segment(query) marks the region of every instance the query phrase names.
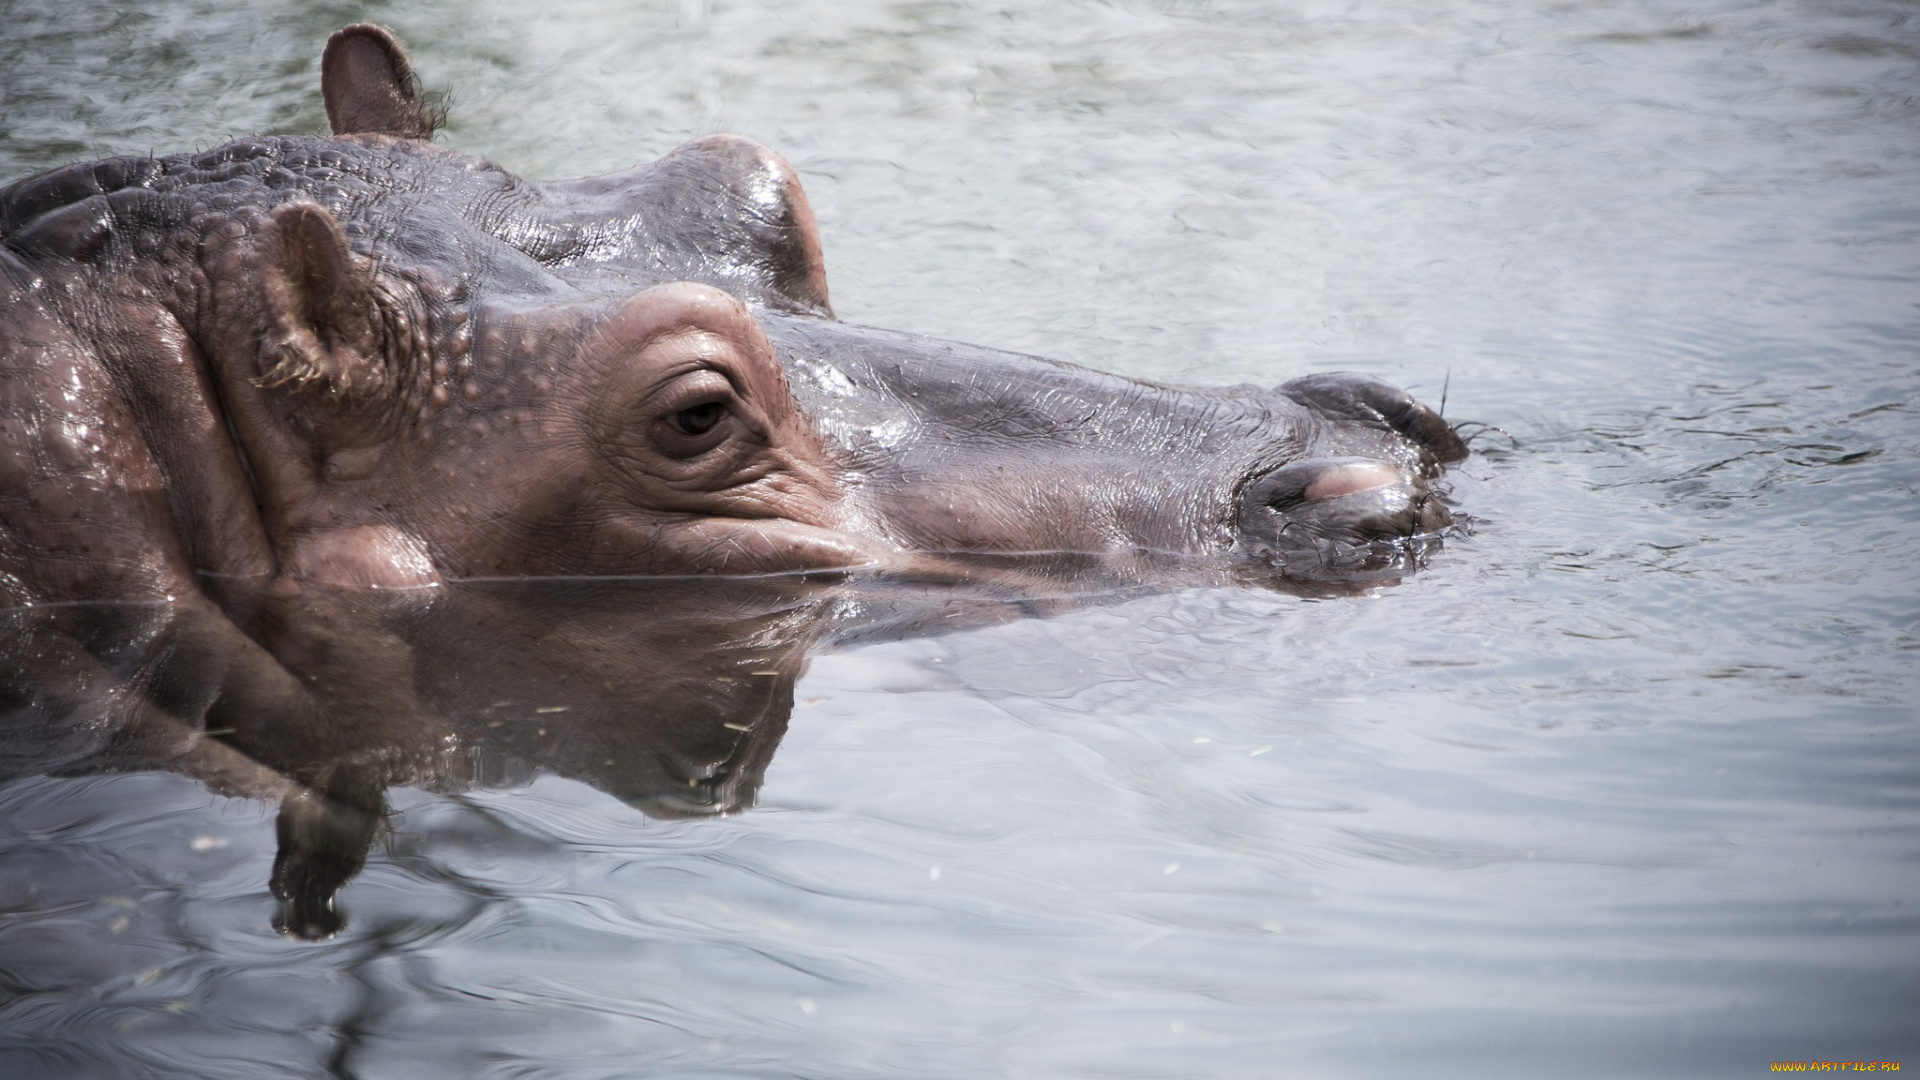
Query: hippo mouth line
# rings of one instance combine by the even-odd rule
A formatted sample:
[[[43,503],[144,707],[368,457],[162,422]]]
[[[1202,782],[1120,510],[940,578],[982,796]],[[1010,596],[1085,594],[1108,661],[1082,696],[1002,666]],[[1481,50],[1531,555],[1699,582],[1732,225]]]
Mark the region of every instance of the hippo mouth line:
[[[1406,533],[1395,536],[1353,540],[1341,537],[1309,536],[1296,541],[1295,533],[1306,531],[1296,524],[1284,527],[1281,535],[1284,545],[1249,553],[1256,562],[1282,577],[1303,582],[1374,582],[1425,569],[1447,539],[1471,533],[1467,522],[1456,519],[1439,528]]]

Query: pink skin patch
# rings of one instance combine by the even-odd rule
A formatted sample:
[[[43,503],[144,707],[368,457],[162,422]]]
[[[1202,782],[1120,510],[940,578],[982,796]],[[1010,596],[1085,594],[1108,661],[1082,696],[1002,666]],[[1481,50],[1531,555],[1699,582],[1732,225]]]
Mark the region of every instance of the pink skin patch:
[[[1402,479],[1399,469],[1385,463],[1375,462],[1358,462],[1331,466],[1319,474],[1304,491],[1306,499],[1314,500],[1337,497],[1366,491],[1398,482]]]
[[[283,571],[290,577],[341,587],[377,589],[416,589],[437,587],[442,582],[424,546],[415,538],[389,526],[373,525],[338,528],[305,535],[282,553]]]

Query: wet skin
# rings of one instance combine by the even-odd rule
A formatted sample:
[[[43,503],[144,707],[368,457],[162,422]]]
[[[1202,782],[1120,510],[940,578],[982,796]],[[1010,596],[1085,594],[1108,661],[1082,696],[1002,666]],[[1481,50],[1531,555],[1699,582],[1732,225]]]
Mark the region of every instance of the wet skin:
[[[1404,573],[1451,520],[1432,484],[1466,449],[1446,422],[1396,388],[1362,375],[1318,374],[1273,387],[1171,388],[1041,359],[844,324],[833,319],[815,221],[793,172],[770,150],[737,136],[708,136],[632,172],[569,182],[533,182],[436,145],[405,54],[385,30],[356,25],[328,41],[321,83],[334,136],[247,139],[200,154],[83,163],[0,187],[0,595],[19,615],[1,669],[15,716],[112,715],[103,761],[193,760],[189,770],[239,790],[285,793],[283,895],[332,894],[295,884],[315,805],[343,806],[367,828],[386,784],[445,772],[433,756],[464,739],[478,699],[433,689],[435,663],[477,686],[508,670],[524,684],[592,662],[697,693],[740,626],[654,598],[615,619],[589,604],[548,636],[572,643],[535,669],[495,660],[458,665],[419,628],[483,602],[446,584],[471,579],[781,575],[803,593],[850,574],[981,591],[997,619],[1124,588],[1216,580],[1333,592]],[[638,766],[594,773],[601,785],[657,809],[671,804]],[[779,679],[786,695],[817,632],[782,624]],[[489,626],[553,623],[554,613],[503,605]],[[914,633],[930,621],[909,613],[875,632]],[[662,645],[663,633],[714,645],[703,653]],[[753,784],[704,805],[738,807]]]

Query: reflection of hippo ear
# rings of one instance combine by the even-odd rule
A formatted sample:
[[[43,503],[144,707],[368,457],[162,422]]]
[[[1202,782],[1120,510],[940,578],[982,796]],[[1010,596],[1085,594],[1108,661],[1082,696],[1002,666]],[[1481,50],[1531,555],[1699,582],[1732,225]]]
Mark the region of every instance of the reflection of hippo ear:
[[[733,680],[743,691],[729,696],[728,711],[719,715],[717,728],[707,730],[707,751],[699,757],[681,757],[673,751],[693,748],[664,745],[656,750],[661,764],[685,786],[669,784],[643,794],[614,792],[650,816],[665,818],[692,817],[739,813],[753,806],[766,770],[787,729],[794,705],[795,673],[768,671]]]
[[[322,57],[322,95],[334,135],[379,134],[415,139],[430,138],[435,125],[430,111],[423,104],[416,78],[401,44],[388,30],[370,24],[354,24],[335,33],[329,38]]]
[[[747,672],[730,663],[722,665],[725,675],[695,670],[666,675],[657,688],[652,710],[585,713],[569,730],[562,751],[541,764],[586,782],[655,818],[691,818],[738,813],[753,806],[764,774],[786,731],[794,705],[795,674],[788,670]]]
[[[664,280],[694,281],[716,286],[744,300],[832,317],[818,226],[795,172],[778,154],[757,142],[736,135],[712,135],[690,141],[656,162],[625,173],[538,185],[549,196],[544,229],[513,241],[540,262],[637,267]]]
[[[340,225],[326,209],[311,202],[292,202],[275,209],[264,235],[261,283],[265,322],[265,349],[258,384],[269,389],[318,390],[344,401],[363,399],[385,387],[378,361],[377,313],[370,274],[356,264]]]

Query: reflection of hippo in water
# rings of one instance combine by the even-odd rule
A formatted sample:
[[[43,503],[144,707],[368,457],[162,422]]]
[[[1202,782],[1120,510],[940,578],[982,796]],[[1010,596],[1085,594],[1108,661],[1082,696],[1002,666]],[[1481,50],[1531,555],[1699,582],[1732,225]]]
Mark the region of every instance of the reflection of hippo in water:
[[[722,814],[749,807],[788,722],[809,651],[844,640],[978,625],[1040,610],[1030,596],[996,597],[992,586],[916,583],[881,576],[803,575],[485,580],[448,583],[423,604],[415,594],[308,584],[297,598],[261,602],[270,641],[296,679],[277,683],[213,630],[220,625],[190,604],[39,605],[0,609],[0,782],[22,775],[166,768],[193,776],[222,792],[281,800],[280,857],[273,873],[285,927],[305,936],[325,936],[339,926],[332,895],[360,867],[390,785],[449,790],[525,782],[538,772],[574,777],[660,818]],[[228,699],[213,709],[205,704],[216,690]]]
[[[94,710],[170,718],[303,783],[367,806],[366,785],[420,773],[425,733],[473,704],[425,706],[435,651],[335,588],[414,589],[469,578],[780,573],[854,570],[1018,589],[1058,577],[1001,563],[1046,552],[1123,582],[1166,570],[1318,589],[1394,575],[1450,520],[1428,483],[1466,448],[1438,416],[1397,389],[1361,375],[1315,375],[1268,389],[1181,390],[1021,356],[846,325],[833,320],[813,215],[790,169],[771,151],[736,137],[702,138],[632,173],[538,184],[435,145],[405,55],[386,32],[360,25],[333,36],[323,59],[323,91],[335,136],[246,139],[202,154],[79,164],[0,188],[0,590],[14,605],[168,603],[165,617],[42,613],[0,666],[10,699],[40,714]],[[799,653],[777,669],[790,693]]]

